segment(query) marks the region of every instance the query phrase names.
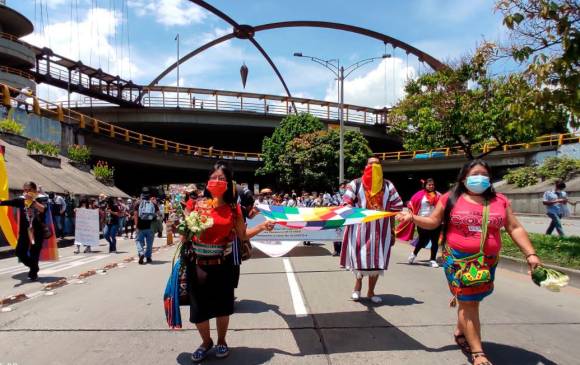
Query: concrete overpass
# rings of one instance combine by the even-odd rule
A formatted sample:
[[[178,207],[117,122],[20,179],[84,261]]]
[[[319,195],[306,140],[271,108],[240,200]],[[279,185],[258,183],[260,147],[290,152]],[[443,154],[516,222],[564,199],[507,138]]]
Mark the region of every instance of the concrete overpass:
[[[452,170],[458,171],[467,161],[466,156],[456,155],[446,157],[423,159],[383,160],[382,164],[385,170],[391,172],[411,172],[415,173],[430,172],[436,173],[437,171]],[[485,159],[492,167],[500,169],[505,168],[519,167],[530,163],[532,158],[538,153],[548,151],[553,151],[557,150],[558,146],[541,146],[532,148],[519,150],[497,151],[486,156]]]
[[[271,135],[278,126],[285,115],[260,113],[244,111],[222,111],[197,109],[157,108],[94,107],[92,108],[77,108],[79,112],[131,130],[178,142],[215,148],[248,152],[260,152],[263,138]],[[355,122],[345,122],[346,129],[359,130],[369,142],[372,150],[379,151],[394,151],[402,148],[399,137],[387,135],[385,126],[381,124],[363,124]],[[338,120],[321,118],[321,121],[331,128],[338,128]]]

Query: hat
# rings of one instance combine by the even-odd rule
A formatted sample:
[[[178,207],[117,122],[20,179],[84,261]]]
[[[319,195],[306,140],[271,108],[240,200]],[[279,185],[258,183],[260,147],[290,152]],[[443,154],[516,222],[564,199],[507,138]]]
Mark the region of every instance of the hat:
[[[265,188],[261,190],[260,193],[261,194],[265,195],[266,194],[272,194],[272,190],[268,188]]]
[[[128,204],[132,203],[132,199],[128,199],[127,202]]]
[[[107,197],[107,195],[103,193],[101,193],[100,195],[99,193],[99,198],[102,199],[106,199]]]

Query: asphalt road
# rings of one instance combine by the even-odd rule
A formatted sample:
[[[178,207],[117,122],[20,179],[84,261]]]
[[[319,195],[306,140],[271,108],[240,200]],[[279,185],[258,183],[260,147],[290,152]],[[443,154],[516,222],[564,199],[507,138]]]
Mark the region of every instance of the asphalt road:
[[[286,258],[269,258],[259,254],[243,265],[240,287],[236,292],[236,314],[232,317],[228,339],[232,354],[228,359],[218,360],[211,355],[206,364],[467,364],[467,360],[453,343],[452,334],[456,313],[447,306],[450,298],[442,270],[428,267],[421,262],[415,265],[405,264],[410,247],[398,243],[394,248],[389,269],[376,287],[384,302],[375,306],[365,299],[358,303],[349,300],[354,275],[339,268],[337,258],[331,256],[331,245],[296,247]],[[154,255],[154,264],[142,266],[128,260],[135,255],[133,240],[119,242],[121,254],[108,254],[104,245],[100,253],[73,255],[72,248],[61,249],[61,261],[44,267],[41,273],[42,283],[28,283],[25,279],[26,273],[18,273],[16,259],[0,260],[0,299],[18,293],[27,293],[32,299],[4,306],[0,315],[0,364],[190,364],[189,355],[201,342],[192,324],[187,322],[189,308],[182,308],[185,329],[174,331],[167,329],[161,297],[169,273],[174,247],[162,248]],[[484,347],[494,364],[578,364],[580,356],[580,290],[570,287],[559,293],[552,293],[534,286],[527,276],[499,267],[495,292],[482,305]],[[79,280],[75,276],[90,269],[97,270],[114,263],[121,265]],[[69,285],[45,291],[42,284],[63,277]],[[425,250],[419,257],[426,260],[428,254]],[[164,245],[164,240],[156,240],[156,246]]]

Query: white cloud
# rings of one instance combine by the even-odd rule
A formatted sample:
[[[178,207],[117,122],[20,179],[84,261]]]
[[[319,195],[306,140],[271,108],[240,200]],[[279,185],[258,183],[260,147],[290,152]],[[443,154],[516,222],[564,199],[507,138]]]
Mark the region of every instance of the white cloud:
[[[158,23],[168,26],[178,25],[179,26],[188,25],[196,23],[200,23],[207,17],[207,13],[200,7],[186,0],[129,0],[128,5],[135,9],[137,16],[154,16]]]
[[[42,34],[38,31],[24,38],[25,41],[40,47],[49,47],[56,53],[75,60],[80,59],[84,64],[99,68],[114,75],[119,75],[124,78],[139,77],[143,73],[129,56],[129,51],[126,45],[115,45],[115,37],[118,28],[122,21],[120,14],[107,9],[95,8],[87,12],[85,17],[80,22],[70,21],[56,22],[47,26]]]
[[[404,96],[404,87],[407,80],[416,77],[416,71],[412,66],[408,66],[405,61],[397,57],[385,59],[373,69],[362,76],[353,78],[346,78],[344,88],[344,95],[345,103],[380,108],[393,105]],[[338,90],[335,81],[327,88],[325,100],[337,102]]]

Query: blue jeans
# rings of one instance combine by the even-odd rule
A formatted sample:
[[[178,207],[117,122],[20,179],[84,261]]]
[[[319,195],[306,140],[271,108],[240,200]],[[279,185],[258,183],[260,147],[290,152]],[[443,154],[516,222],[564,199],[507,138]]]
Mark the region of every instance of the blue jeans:
[[[555,213],[548,212],[547,214],[551,219],[552,220],[546,232],[547,235],[551,235],[554,229],[556,229],[556,230],[560,236],[564,236],[564,233],[559,215]]]
[[[74,219],[73,217],[65,217],[64,226],[64,231],[65,235],[74,235],[75,230]]]
[[[121,236],[123,235],[123,233],[126,223],[126,217],[120,217],[119,220],[119,230],[118,235]]]
[[[109,252],[117,251],[116,250],[116,238],[118,227],[118,225],[114,224],[113,225],[107,224],[104,229],[104,237],[109,243]]]
[[[137,231],[136,240],[136,245],[139,256],[144,256],[147,258],[151,258],[152,254],[152,250],[154,238],[154,233],[152,229],[141,229]],[[143,248],[146,243],[146,249]]]
[[[59,215],[53,217],[54,219],[54,223],[56,232],[56,236],[59,237],[63,238],[64,236],[64,217]]]

